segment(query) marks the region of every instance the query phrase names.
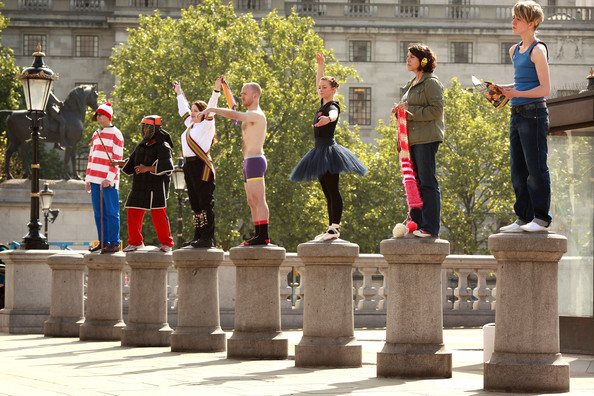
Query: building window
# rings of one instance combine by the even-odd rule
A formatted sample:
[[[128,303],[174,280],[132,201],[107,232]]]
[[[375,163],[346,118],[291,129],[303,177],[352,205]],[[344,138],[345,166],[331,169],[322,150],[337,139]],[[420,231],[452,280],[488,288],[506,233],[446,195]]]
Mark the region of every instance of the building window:
[[[371,41],[362,41],[356,40],[358,41],[349,41],[349,61],[354,62],[371,62]]]
[[[505,64],[512,64],[512,62],[511,58],[509,54],[509,51],[512,46],[516,44],[517,43],[513,43],[508,42],[504,43],[501,43],[501,58],[500,63]]]
[[[42,34],[25,34],[23,42],[24,43],[23,50],[23,56],[29,56],[36,52],[38,44],[41,44],[41,49],[47,56],[46,35]]]
[[[450,50],[450,61],[453,63],[472,63],[472,58],[473,42],[452,42]]]
[[[366,125],[371,125],[371,88],[350,87],[349,90],[349,124]]]
[[[98,57],[98,36],[76,36],[75,45],[75,57]]]
[[[95,88],[97,91],[98,89],[98,83],[96,82],[75,82],[75,87],[88,87]]]
[[[408,47],[410,43],[411,42],[405,41],[400,41],[400,46],[399,61],[405,63],[406,63],[408,52]]]

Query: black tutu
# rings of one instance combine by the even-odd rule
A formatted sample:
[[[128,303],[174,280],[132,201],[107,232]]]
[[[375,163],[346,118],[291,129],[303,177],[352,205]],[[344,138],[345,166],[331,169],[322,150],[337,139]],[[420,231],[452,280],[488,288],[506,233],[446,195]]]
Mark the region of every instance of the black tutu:
[[[332,144],[318,144],[321,142],[316,141],[316,146],[307,153],[300,161],[291,173],[290,178],[291,181],[309,181],[316,180],[320,177],[328,172],[332,174],[340,174],[348,172],[355,172],[361,176],[365,175],[368,169],[356,156],[356,155],[346,148],[336,143],[332,140]]]

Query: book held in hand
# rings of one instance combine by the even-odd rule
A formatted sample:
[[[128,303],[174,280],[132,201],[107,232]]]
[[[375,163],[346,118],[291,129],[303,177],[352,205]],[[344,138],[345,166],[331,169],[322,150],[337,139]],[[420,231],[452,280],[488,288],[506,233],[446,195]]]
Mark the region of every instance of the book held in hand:
[[[509,100],[503,93],[502,89],[497,85],[489,81],[483,81],[472,75],[472,81],[474,85],[493,106],[498,110],[504,107]]]

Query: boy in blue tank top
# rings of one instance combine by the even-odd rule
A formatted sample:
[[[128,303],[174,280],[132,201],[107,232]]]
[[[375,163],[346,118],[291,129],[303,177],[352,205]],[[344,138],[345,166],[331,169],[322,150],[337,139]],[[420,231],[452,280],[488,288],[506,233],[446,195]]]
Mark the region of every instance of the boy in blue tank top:
[[[540,5],[533,1],[519,1],[513,8],[512,30],[514,34],[520,35],[521,41],[510,48],[509,52],[514,66],[514,84],[501,85],[505,95],[511,99],[510,135],[511,179],[516,198],[514,210],[518,218],[514,223],[500,228],[500,232],[548,232],[552,218],[549,210],[551,194],[549,170],[547,164],[547,136],[549,128],[549,119],[545,99],[550,93],[550,83],[547,46],[536,37],[536,29],[544,19],[544,14]]]

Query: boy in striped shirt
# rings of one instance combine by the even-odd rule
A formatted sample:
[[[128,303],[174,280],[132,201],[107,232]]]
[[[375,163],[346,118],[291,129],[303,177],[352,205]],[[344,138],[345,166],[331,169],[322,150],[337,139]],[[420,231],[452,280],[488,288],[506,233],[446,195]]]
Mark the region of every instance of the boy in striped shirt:
[[[86,191],[91,194],[95,220],[100,242],[95,248],[89,250],[93,252],[101,249],[101,253],[113,253],[120,250],[120,236],[119,195],[118,191],[119,183],[119,168],[115,166],[110,166],[110,160],[115,161],[122,160],[124,142],[122,134],[112,123],[113,111],[111,104],[107,103],[98,107],[92,121],[99,122],[100,128],[93,134],[86,175]]]

